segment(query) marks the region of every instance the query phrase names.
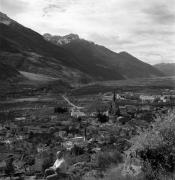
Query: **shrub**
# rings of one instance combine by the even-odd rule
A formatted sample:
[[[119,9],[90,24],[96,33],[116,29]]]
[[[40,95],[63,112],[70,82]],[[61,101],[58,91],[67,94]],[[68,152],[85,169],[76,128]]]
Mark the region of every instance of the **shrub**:
[[[52,166],[53,166],[53,160],[48,158],[47,158],[43,160],[42,167],[42,171],[44,174],[44,171]]]
[[[120,167],[115,168],[117,167],[113,167],[107,171],[105,177],[101,178],[97,178],[93,175],[86,177],[83,178],[83,180],[97,180],[95,179],[102,180],[147,180],[143,178],[143,175],[139,175],[132,177],[134,176],[128,175],[124,175],[122,172],[122,167],[118,166]]]
[[[99,122],[104,123],[108,122],[109,118],[109,117],[104,114],[100,113],[98,113],[97,116]]]
[[[114,152],[113,150],[112,157],[112,161],[113,163],[118,165],[120,163],[123,161],[123,157],[121,153],[116,150]]]
[[[138,152],[136,153],[141,160],[146,179],[150,180],[161,179],[161,175],[162,176],[173,173],[175,169],[175,114],[173,113],[168,115],[157,118],[154,123],[152,123],[150,128],[144,131],[139,132],[139,135],[131,139],[132,145],[129,151],[132,152]]]
[[[76,145],[73,145],[75,146],[71,149],[71,153],[74,155],[78,156],[84,154],[85,152],[84,148]]]
[[[110,152],[102,152],[97,155],[96,163],[97,167],[101,169],[101,170],[105,170],[107,168],[111,165],[113,164],[117,165],[123,161],[123,159],[122,154],[117,151],[114,151]]]

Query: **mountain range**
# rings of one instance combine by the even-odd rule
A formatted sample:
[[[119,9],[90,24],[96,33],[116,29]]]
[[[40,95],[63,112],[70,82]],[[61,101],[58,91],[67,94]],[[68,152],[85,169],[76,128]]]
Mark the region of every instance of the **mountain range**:
[[[79,36],[75,34],[71,34],[64,36],[53,36],[47,33],[43,35],[43,36],[29,28],[23,26],[2,13],[0,13],[0,79],[8,79],[12,76],[13,77],[21,76],[27,79],[35,81],[45,81],[43,82],[59,80],[68,83],[85,83],[94,81],[115,80],[119,80],[133,78],[139,78],[163,76],[163,73],[152,66],[143,62],[126,52],[117,53],[110,50],[105,47],[83,39],[79,38]]]
[[[153,66],[158,69],[158,70],[162,72],[167,76],[175,76],[175,63],[159,63],[161,64],[157,64]]]

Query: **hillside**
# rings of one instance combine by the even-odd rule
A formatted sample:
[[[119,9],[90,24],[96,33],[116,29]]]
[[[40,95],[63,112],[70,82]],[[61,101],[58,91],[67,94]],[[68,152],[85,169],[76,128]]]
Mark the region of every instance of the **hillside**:
[[[170,76],[174,76],[175,74],[175,63],[162,63],[154,65],[155,69],[156,68],[165,74],[165,75]]]
[[[79,64],[83,64],[83,71],[87,73],[92,66],[94,67],[94,72],[97,72],[95,68],[96,67],[100,67],[105,69],[109,71],[111,69],[117,72],[117,75],[121,80],[123,76],[125,79],[134,78],[139,78],[152,77],[161,76],[164,74],[150,65],[141,61],[133,56],[126,52],[116,53],[110,50],[103,46],[98,45],[92,42],[87,41],[83,39],[80,39],[78,35],[76,35],[72,34],[61,37],[62,36],[52,36],[49,34],[44,34],[45,39],[53,43],[53,44],[57,44],[60,47],[62,47],[72,53],[76,57],[77,61]],[[107,71],[103,71],[104,74]],[[93,71],[92,68],[91,71]],[[122,77],[119,76],[122,75]]]
[[[103,67],[89,63],[89,70],[83,62],[78,61],[74,54],[62,47],[59,47],[47,41],[39,34],[34,31],[23,26],[12,20],[6,16],[1,13],[0,15],[6,18],[8,20],[0,19],[0,47],[1,51],[0,56],[1,60],[3,63],[12,65],[15,68],[20,71],[24,71],[33,73],[37,73],[47,75],[61,79],[70,82],[74,81],[79,82],[84,82],[94,80],[108,80],[112,79],[114,80],[123,79],[123,76],[118,73],[115,69],[107,69]]]
[[[29,78],[29,80],[38,78],[40,80],[60,80],[72,84],[92,82],[92,81],[121,80],[131,78],[157,77],[163,75],[160,71],[128,54],[129,53],[116,53],[104,47],[88,41],[79,38],[79,36],[72,34],[61,37],[62,36],[52,36],[48,34],[44,37],[36,32],[19,24],[4,14],[0,13],[0,62],[4,64],[9,65],[18,71],[23,72],[22,75],[25,75],[25,78]]]
[[[2,63],[0,63],[0,81],[12,81],[14,80],[22,77],[19,72],[10,66]]]

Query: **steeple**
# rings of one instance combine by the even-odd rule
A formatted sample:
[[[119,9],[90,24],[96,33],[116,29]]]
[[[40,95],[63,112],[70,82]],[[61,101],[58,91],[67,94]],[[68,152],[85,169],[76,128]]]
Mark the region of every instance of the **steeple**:
[[[113,102],[116,102],[116,93],[114,89],[113,98]]]
[[[117,99],[115,89],[113,93],[113,98],[111,103],[110,112],[112,115],[116,116],[117,114],[117,117],[120,113],[120,111],[117,101]]]

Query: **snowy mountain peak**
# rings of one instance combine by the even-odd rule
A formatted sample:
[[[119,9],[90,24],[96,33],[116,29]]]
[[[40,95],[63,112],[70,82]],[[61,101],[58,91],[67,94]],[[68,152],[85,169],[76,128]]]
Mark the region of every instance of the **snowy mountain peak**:
[[[76,34],[70,34],[63,36],[59,36],[55,35],[53,36],[50,34],[47,33],[43,35],[45,39],[54,43],[58,45],[61,45],[68,44],[74,40],[80,39],[78,38],[80,37]]]

